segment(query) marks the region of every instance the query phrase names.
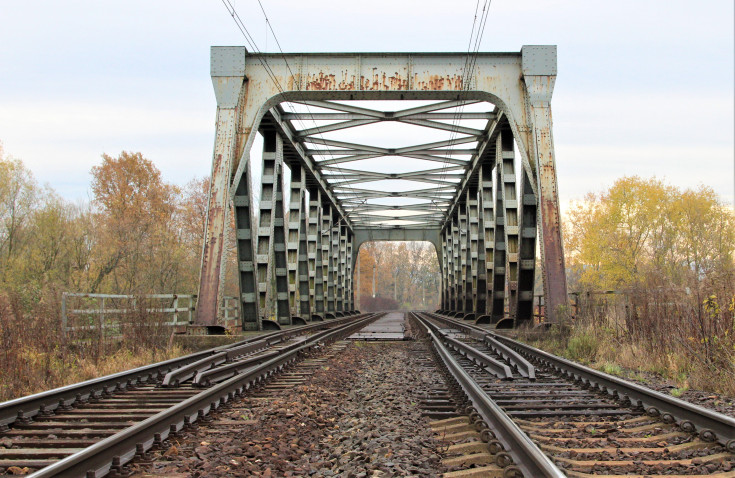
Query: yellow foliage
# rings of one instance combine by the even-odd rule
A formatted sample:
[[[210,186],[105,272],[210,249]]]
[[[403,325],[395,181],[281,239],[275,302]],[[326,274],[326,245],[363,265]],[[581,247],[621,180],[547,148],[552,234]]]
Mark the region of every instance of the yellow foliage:
[[[584,200],[573,207],[565,224],[567,244],[568,264],[579,273],[581,288],[601,290],[630,288],[644,272],[659,274],[672,284],[679,284],[701,280],[708,277],[714,280],[723,275],[734,273],[733,260],[735,256],[735,218],[731,210],[722,205],[712,189],[702,186],[695,190],[682,190],[668,185],[655,178],[645,179],[633,176],[618,179],[609,190],[599,194],[588,194]]]

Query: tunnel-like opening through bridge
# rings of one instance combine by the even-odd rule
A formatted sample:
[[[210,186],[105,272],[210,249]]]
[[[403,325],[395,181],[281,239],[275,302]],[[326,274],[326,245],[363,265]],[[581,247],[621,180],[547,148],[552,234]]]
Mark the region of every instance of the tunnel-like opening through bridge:
[[[566,284],[559,217],[550,103],[556,75],[556,46],[524,46],[520,53],[411,53],[249,54],[244,47],[212,47],[211,72],[217,100],[217,126],[196,324],[214,325],[225,265],[227,230],[234,214],[241,321],[245,330],[263,329],[263,318],[274,317],[279,324],[293,324],[295,316],[308,320],[342,316],[355,311],[354,278],[355,263],[360,246],[367,241],[428,241],[435,246],[441,273],[441,311],[459,317],[524,324],[532,321],[536,251],[540,251],[547,319],[553,321],[566,302]],[[259,195],[254,197],[251,151],[256,131],[264,137]],[[394,144],[374,144],[374,128],[389,128]],[[406,129],[429,131],[409,142]],[[284,173],[290,171],[290,184],[285,188]]]

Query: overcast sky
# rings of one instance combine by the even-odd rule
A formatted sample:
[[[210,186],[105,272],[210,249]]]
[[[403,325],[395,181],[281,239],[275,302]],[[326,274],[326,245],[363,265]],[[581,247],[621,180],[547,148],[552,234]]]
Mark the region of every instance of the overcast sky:
[[[242,45],[245,41],[220,1],[103,1],[27,2],[0,0],[0,138],[7,153],[23,160],[41,182],[46,183],[71,200],[88,198],[89,169],[100,162],[101,153],[117,154],[122,150],[139,151],[156,163],[167,180],[179,184],[210,173],[216,105],[209,75],[209,46],[214,45]],[[552,103],[560,192],[563,204],[609,185],[622,175],[658,176],[679,187],[711,186],[729,203],[733,203],[734,127],[733,0],[672,1],[494,0],[480,51],[519,51],[523,44],[558,44],[558,77]],[[283,1],[261,0],[285,52],[376,51],[466,51],[476,1],[373,1],[368,3]],[[238,12],[263,51],[275,51],[274,37],[266,35],[266,21],[256,0],[234,0]]]

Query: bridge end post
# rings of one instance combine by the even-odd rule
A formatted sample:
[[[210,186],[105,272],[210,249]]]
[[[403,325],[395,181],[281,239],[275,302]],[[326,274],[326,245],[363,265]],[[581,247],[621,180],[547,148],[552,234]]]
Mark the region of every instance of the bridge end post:
[[[237,125],[240,112],[239,106],[242,88],[245,77],[245,57],[246,51],[244,47],[213,47],[211,51],[211,75],[217,102],[217,118],[215,140],[205,226],[205,239],[203,245],[197,306],[194,325],[215,325],[217,321],[220,292],[220,283],[223,277],[224,267],[223,255],[226,249],[226,227],[230,205],[228,193],[233,160],[236,156],[238,148],[237,133]]]
[[[558,322],[568,305],[567,294],[567,283],[560,217],[557,179],[552,129],[552,119],[550,103],[557,73],[556,46],[524,46],[521,51],[522,55],[522,70],[527,96],[527,103],[532,129],[532,157],[535,161],[535,172],[537,177],[541,240],[540,246],[543,272],[547,322]]]

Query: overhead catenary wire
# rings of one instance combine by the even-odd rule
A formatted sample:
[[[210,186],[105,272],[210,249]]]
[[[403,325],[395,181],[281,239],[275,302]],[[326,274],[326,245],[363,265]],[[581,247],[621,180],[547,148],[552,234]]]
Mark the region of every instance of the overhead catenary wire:
[[[293,106],[290,101],[286,98],[284,90],[268,62],[267,58],[262,56],[262,52],[258,47],[254,39],[245,26],[242,20],[230,0],[222,0],[223,3],[253,51],[258,54],[257,58],[264,68],[278,90],[282,98],[284,103],[288,104],[291,111],[295,113]],[[273,36],[280,53],[291,76],[296,78],[287,59],[262,3],[258,0],[258,3],[266,21],[267,26]],[[303,97],[298,98],[306,108],[307,112],[315,126],[319,127],[311,110]],[[342,179],[348,180],[345,174],[343,168],[337,165],[336,168]],[[319,136],[324,143],[325,139],[321,131],[318,131]],[[300,83],[296,85],[296,92],[301,92]],[[354,191],[354,187],[347,183],[346,188]],[[303,121],[298,119],[302,129],[305,129]],[[330,151],[329,153],[332,159],[335,159],[335,154]],[[318,161],[314,163],[318,168]],[[336,195],[334,201],[338,201]]]
[[[461,83],[463,91],[469,91],[481,44],[487,22],[491,0],[485,0],[482,11],[480,14],[480,21],[478,26],[477,20],[479,5],[479,0],[477,0],[472,24],[470,37],[468,41],[467,54],[462,72]],[[455,116],[452,123],[454,127],[458,126],[461,116],[464,111],[465,104],[463,101],[455,110]],[[450,135],[449,146],[449,151],[446,156],[448,160],[451,156],[451,151],[455,148],[453,142],[457,136],[457,131],[452,131]],[[441,179],[445,179],[449,161],[443,163],[442,171],[440,175]],[[475,33],[475,25],[477,25],[477,30]]]
[[[235,22],[249,46],[254,52],[258,53],[257,58],[282,97],[282,102],[287,103],[289,108],[294,112],[292,98],[299,98],[296,102],[302,102],[311,120],[317,128],[317,133],[322,143],[326,141],[322,132],[318,130],[319,126],[307,102],[299,95],[290,94],[287,98],[278,76],[271,67],[267,58],[262,54],[255,40],[248,30],[233,4],[231,0],[222,0],[223,4]],[[467,55],[462,73],[462,90],[469,90],[474,69],[477,59],[479,49],[487,22],[490,0],[485,0],[478,22],[479,0],[477,0],[470,37],[468,41]],[[294,74],[261,0],[258,0],[258,4],[265,19],[268,31],[273,35],[276,45],[291,76],[295,78]],[[351,185],[343,167],[336,163],[333,168],[344,181],[341,185],[335,182],[334,186],[355,193],[355,187]],[[458,125],[465,106],[463,102],[455,112],[454,126]],[[447,172],[451,161],[443,161],[442,166],[442,171],[439,176],[442,180],[446,179]],[[449,143],[450,150],[456,147],[452,143],[457,137],[457,131],[452,131]],[[326,150],[327,154],[334,160],[338,152],[331,148]],[[294,118],[301,123],[302,129],[304,128],[302,117]],[[301,91],[301,84],[296,82],[296,91]],[[381,218],[371,216],[371,223]],[[341,204],[335,195],[336,206]],[[452,153],[449,151],[446,160],[450,159]],[[320,169],[318,161],[314,164]]]

